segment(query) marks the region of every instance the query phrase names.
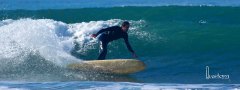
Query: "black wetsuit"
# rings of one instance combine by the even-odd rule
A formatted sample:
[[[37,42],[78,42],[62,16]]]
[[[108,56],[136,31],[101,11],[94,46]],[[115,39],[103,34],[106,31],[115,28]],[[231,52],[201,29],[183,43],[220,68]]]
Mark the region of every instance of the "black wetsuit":
[[[100,34],[102,35],[99,37],[100,43],[101,52],[99,56],[98,55],[98,60],[104,60],[106,56],[107,52],[107,47],[108,43],[114,40],[116,40],[122,38],[123,38],[127,47],[130,52],[134,53],[133,48],[132,50],[130,43],[129,45],[128,36],[127,32],[123,32],[121,28],[122,27],[116,26],[112,26],[114,27],[110,27],[100,30],[99,33],[98,31],[96,35],[98,36]]]

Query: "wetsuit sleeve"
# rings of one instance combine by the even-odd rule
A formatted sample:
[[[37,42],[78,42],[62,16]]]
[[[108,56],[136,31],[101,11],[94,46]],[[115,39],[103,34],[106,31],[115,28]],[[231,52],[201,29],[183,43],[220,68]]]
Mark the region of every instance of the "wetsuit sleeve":
[[[97,36],[102,33],[108,31],[114,30],[114,27],[107,27],[109,28],[102,29],[96,33]]]
[[[128,35],[126,35],[125,37],[124,35],[124,40],[127,47],[130,52],[134,53],[134,52],[128,40]]]

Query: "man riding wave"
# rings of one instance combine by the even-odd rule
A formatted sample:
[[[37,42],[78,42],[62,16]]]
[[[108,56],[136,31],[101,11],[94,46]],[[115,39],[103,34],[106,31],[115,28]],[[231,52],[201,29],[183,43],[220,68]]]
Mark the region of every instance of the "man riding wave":
[[[109,42],[122,38],[123,38],[128,49],[132,54],[134,58],[137,58],[137,56],[131,46],[128,40],[128,35],[127,31],[128,31],[130,25],[129,22],[125,21],[124,21],[121,26],[122,27],[118,26],[114,26],[103,29],[102,29],[95,34],[90,35],[95,38],[99,35],[101,36],[99,36],[100,44],[101,52],[98,57],[98,60],[104,60],[106,56],[107,52],[107,46]]]

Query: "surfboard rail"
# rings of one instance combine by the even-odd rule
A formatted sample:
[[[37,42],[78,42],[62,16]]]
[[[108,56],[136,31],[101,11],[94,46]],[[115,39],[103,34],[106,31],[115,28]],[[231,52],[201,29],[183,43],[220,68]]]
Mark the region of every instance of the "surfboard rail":
[[[98,60],[84,61],[80,63],[74,63],[70,64],[67,66],[69,69],[77,71],[92,72],[106,73],[113,74],[129,74],[138,72],[144,70],[146,66],[142,61],[134,59],[111,59],[107,60]]]

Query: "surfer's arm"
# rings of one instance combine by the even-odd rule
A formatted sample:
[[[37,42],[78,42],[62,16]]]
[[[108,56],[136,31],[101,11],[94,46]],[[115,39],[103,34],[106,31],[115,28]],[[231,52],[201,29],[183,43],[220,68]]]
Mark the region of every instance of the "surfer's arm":
[[[107,31],[111,31],[114,30],[114,27],[107,27],[109,28],[102,29],[95,34],[97,36],[102,33]]]
[[[128,49],[132,54],[134,58],[137,58],[138,57],[133,50],[128,40],[128,35],[126,35],[125,37],[124,35],[124,40],[126,45]]]
[[[128,35],[126,35],[125,37],[124,35],[124,40],[127,47],[130,52],[134,53],[134,52],[128,40]]]

